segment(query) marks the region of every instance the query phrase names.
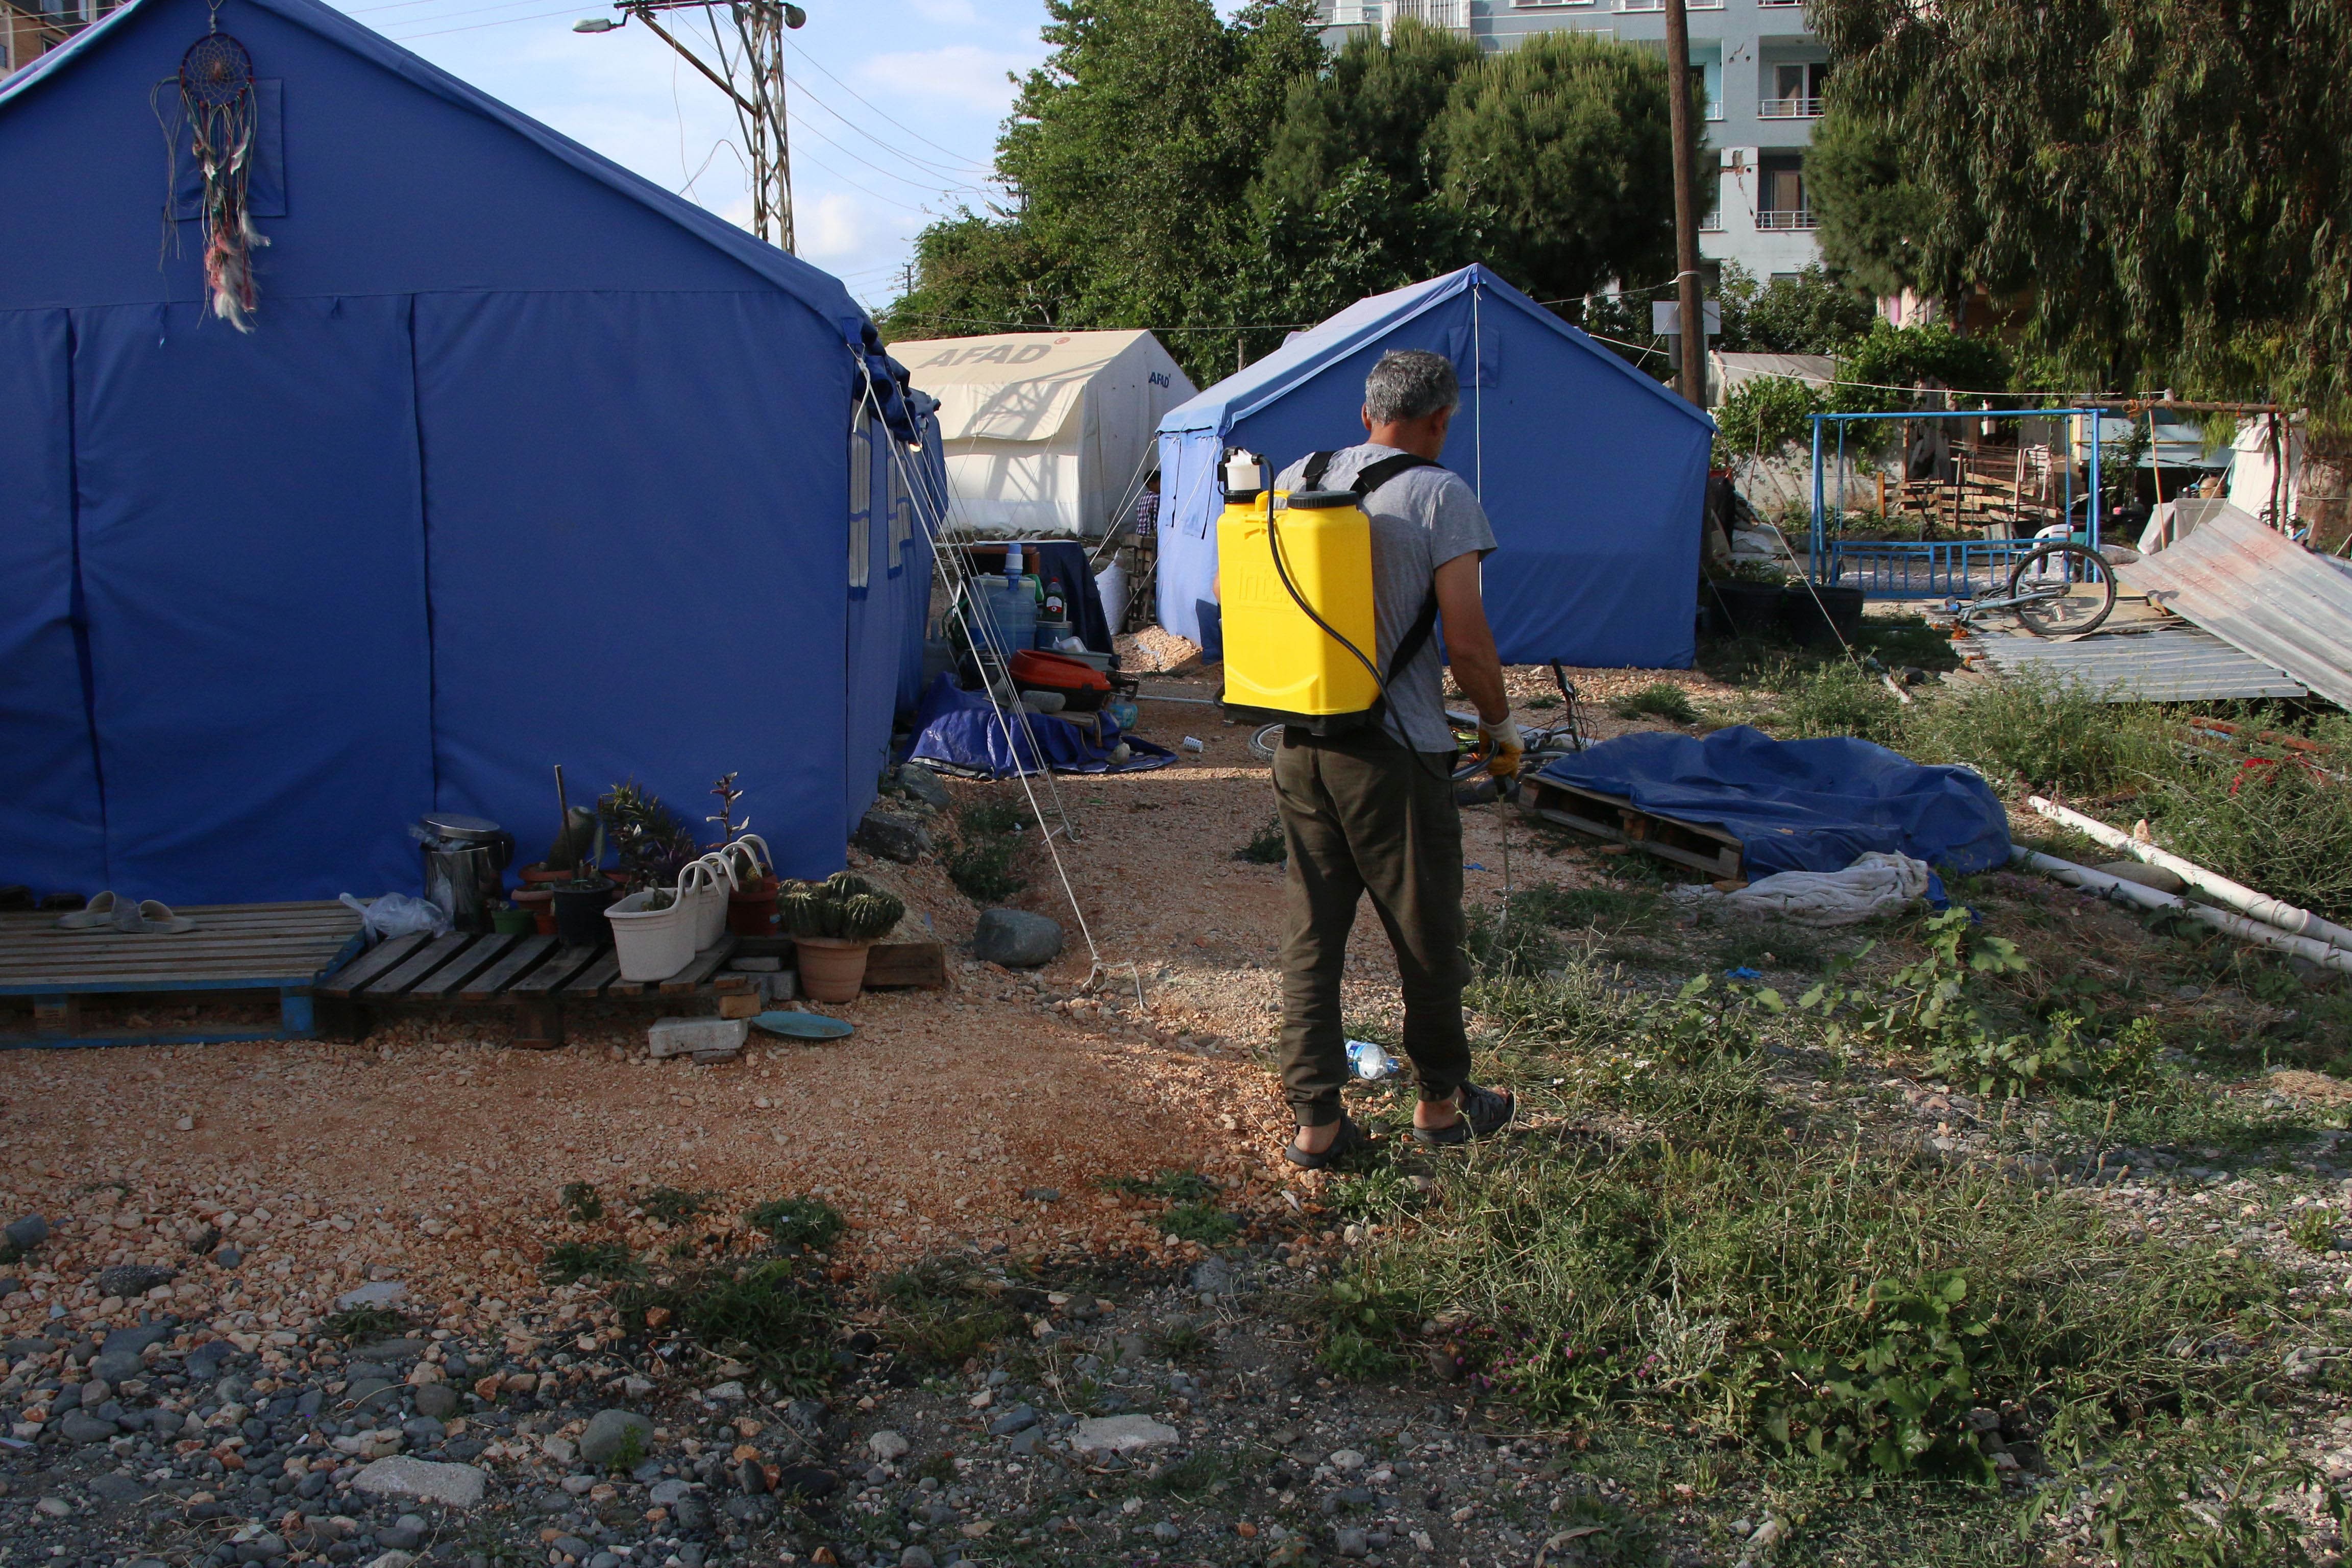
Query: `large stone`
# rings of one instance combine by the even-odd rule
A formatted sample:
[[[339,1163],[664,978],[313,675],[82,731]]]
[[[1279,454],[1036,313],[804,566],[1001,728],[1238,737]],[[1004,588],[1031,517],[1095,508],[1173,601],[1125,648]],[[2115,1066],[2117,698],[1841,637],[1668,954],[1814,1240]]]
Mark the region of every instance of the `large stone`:
[[[142,1296],[149,1290],[168,1283],[176,1277],[176,1270],[153,1265],[129,1264],[112,1267],[100,1271],[96,1281],[102,1295],[129,1299]]]
[[[872,1433],[867,1439],[867,1446],[876,1459],[887,1463],[905,1457],[912,1447],[907,1438],[895,1430],[884,1429]]]
[[[6,1226],[5,1233],[7,1242],[20,1251],[29,1251],[48,1238],[51,1233],[50,1226],[44,1216],[37,1214],[25,1216]]]
[[[951,798],[944,784],[933,771],[919,763],[908,763],[900,765],[897,771],[897,782],[906,794],[938,810],[946,810],[951,804]]]
[[[875,808],[869,810],[860,823],[853,841],[859,847],[899,863],[913,864],[933,850],[932,841],[927,826],[916,817]]]
[[[445,1421],[457,1411],[461,1401],[457,1391],[446,1384],[429,1384],[417,1386],[413,1396],[418,1415]]]
[[[366,1283],[336,1297],[335,1305],[337,1311],[347,1311],[364,1307],[389,1308],[406,1298],[407,1289],[404,1282],[397,1280],[382,1280]]]
[[[635,1412],[620,1409],[607,1409],[595,1414],[579,1440],[580,1458],[601,1469],[618,1466],[634,1466],[644,1459],[652,1447],[654,1427],[649,1419]]]
[[[58,1428],[68,1442],[83,1444],[105,1441],[118,1436],[121,1430],[115,1422],[77,1410],[65,1415]]]
[[[352,1489],[367,1496],[391,1498],[414,1498],[455,1508],[472,1508],[482,1502],[488,1477],[486,1471],[470,1465],[425,1461],[404,1456],[377,1459],[362,1469],[351,1481]]]
[[[100,1347],[102,1355],[127,1352],[135,1356],[145,1351],[149,1346],[168,1342],[177,1332],[174,1323],[169,1320],[111,1331],[107,1334]]]
[[[972,942],[974,957],[1013,968],[1034,968],[1050,962],[1062,952],[1065,932],[1058,921],[1045,916],[1022,910],[1000,908],[986,910],[979,919]]]
[[[1076,1447],[1122,1454],[1176,1444],[1181,1436],[1176,1429],[1143,1415],[1125,1415],[1085,1419],[1079,1423],[1073,1439]]]
[[[111,1386],[141,1376],[144,1371],[144,1363],[136,1351],[105,1351],[93,1360],[90,1369],[93,1375]]]
[[[1034,1426],[1039,1418],[1033,1406],[1026,1403],[1023,1403],[1002,1414],[990,1423],[989,1429],[992,1436],[1008,1436]]]

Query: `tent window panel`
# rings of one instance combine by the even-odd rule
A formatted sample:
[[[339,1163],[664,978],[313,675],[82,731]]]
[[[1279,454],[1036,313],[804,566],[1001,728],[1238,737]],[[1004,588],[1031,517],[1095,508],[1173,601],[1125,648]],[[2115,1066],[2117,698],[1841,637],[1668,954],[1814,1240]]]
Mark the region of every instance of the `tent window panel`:
[[[854,589],[866,589],[870,582],[870,516],[861,515],[851,519],[849,532],[849,586]]]
[[[865,589],[870,581],[872,491],[874,448],[869,421],[862,409],[854,426],[848,445],[850,463],[849,478],[848,583],[853,589]]]
[[[888,569],[894,575],[905,570],[907,552],[911,541],[911,498],[907,492],[900,464],[894,461],[887,471],[887,502],[889,518],[888,550]]]

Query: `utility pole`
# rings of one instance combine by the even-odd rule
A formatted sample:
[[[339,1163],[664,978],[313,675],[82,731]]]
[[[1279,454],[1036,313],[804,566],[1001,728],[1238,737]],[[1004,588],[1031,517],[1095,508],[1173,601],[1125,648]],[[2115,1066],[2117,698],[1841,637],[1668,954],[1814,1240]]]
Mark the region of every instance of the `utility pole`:
[[[1678,391],[1696,406],[1706,406],[1706,340],[1698,242],[1699,212],[1697,184],[1696,132],[1691,90],[1689,37],[1685,0],[1664,0],[1667,63],[1670,79],[1670,132],[1673,142],[1673,179],[1676,246],[1679,334]]]
[[[750,163],[753,232],[788,252],[795,252],[783,47],[783,34],[804,25],[807,16],[800,5],[771,0],[618,0],[614,8],[623,13],[624,24],[595,17],[574,24],[576,33],[609,33],[632,19],[642,23],[726,94],[736,111],[744,156]],[[656,17],[660,14],[699,10],[708,30],[715,68]],[[723,5],[730,16],[723,28],[716,12]]]

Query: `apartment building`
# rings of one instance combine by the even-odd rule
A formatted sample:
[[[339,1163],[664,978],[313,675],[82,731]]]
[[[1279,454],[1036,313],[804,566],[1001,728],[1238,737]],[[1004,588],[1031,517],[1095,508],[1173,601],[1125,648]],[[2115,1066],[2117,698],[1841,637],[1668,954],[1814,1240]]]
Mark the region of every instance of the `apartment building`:
[[[121,0],[0,0],[0,79],[34,61],[114,8]]]
[[[1710,259],[1736,261],[1760,279],[1795,273],[1820,258],[1803,166],[1813,124],[1821,113],[1828,51],[1807,29],[1801,0],[1687,0],[1693,78],[1703,82],[1706,108],[1703,155],[1718,165],[1713,209],[1703,218],[1702,253]],[[1387,29],[1407,17],[1462,34],[1486,49],[1508,49],[1536,33],[1570,28],[1664,51],[1664,0],[1320,0],[1334,46],[1359,29]]]

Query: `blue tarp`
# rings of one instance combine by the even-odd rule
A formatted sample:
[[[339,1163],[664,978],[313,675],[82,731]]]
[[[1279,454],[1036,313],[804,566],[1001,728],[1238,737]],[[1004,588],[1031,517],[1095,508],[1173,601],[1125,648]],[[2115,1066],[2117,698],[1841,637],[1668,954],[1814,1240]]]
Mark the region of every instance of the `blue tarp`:
[[[202,903],[417,889],[420,867],[404,825],[436,808],[501,820],[535,858],[554,818],[551,764],[563,763],[575,796],[634,777],[694,820],[712,779],[737,771],[754,824],[794,876],[832,870],[887,757],[891,713],[917,697],[930,545],[908,491],[944,488],[935,426],[839,281],[553,133],[312,0],[226,0],[218,24],[247,45],[262,84],[256,331],[242,336],[205,312],[197,223],[156,224],[172,167],[149,98],[213,19],[200,0],[133,0],[0,89],[0,880]]]
[[[1363,379],[1382,353],[1411,348],[1439,353],[1454,362],[1465,393],[1442,461],[1477,488],[1499,542],[1483,576],[1487,612],[1505,661],[1683,668],[1692,662],[1702,510],[1713,425],[1706,416],[1477,265],[1360,301],[1169,413],[1160,424],[1162,489],[1157,607],[1162,626],[1198,642],[1213,624],[1218,468],[1224,447],[1247,447],[1285,467],[1310,451],[1360,444]]]
[[[2011,848],[2005,810],[1983,778],[1964,768],[1918,764],[1874,743],[1847,737],[1779,742],[1748,726],[1736,726],[1700,738],[1661,732],[1626,734],[1549,764],[1538,777],[1622,797],[1659,816],[1718,826],[1741,840],[1745,874],[1751,879],[1780,871],[1837,871],[1867,852],[1900,852],[1942,870],[1971,874],[2007,864]]]
[[[1107,713],[1099,720],[1099,738],[1057,716],[1011,713],[1000,721],[984,695],[960,689],[950,673],[939,673],[926,692],[916,717],[917,732],[908,752],[909,759],[965,775],[998,778],[1039,772],[1039,758],[1055,772],[1084,773],[1142,771],[1165,766],[1174,756],[1163,747],[1122,731]],[[1131,756],[1114,763],[1109,754],[1124,740]]]

